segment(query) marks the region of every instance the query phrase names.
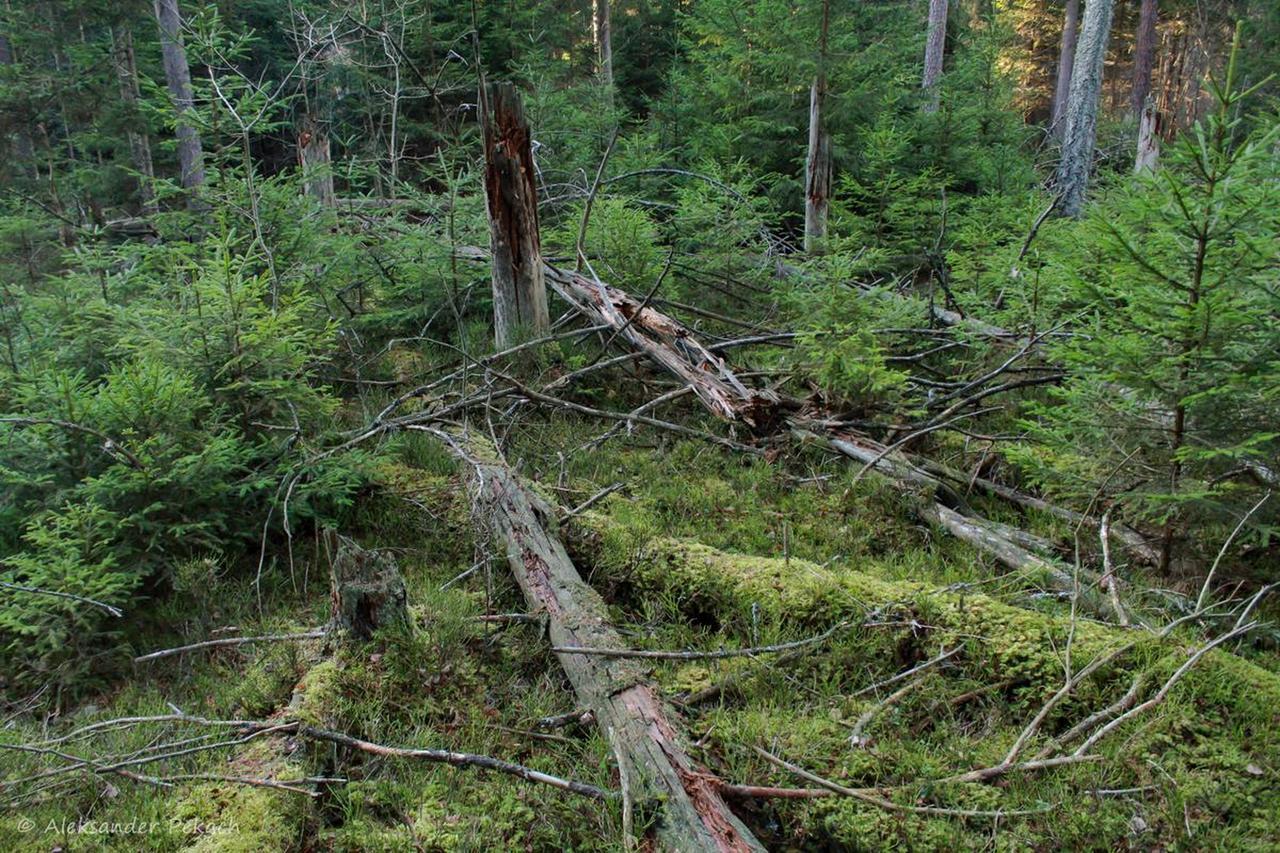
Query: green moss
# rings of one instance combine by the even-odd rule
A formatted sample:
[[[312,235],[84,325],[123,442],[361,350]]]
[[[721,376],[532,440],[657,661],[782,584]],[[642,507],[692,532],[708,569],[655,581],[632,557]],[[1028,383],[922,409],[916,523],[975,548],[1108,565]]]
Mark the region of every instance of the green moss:
[[[173,805],[171,824],[183,833],[188,843],[186,849],[195,853],[266,853],[296,849],[310,818],[311,800],[303,794],[235,783],[218,781],[196,785],[179,796]],[[286,781],[306,775],[282,758],[283,742],[276,739],[262,739],[243,749],[223,772],[227,775]]]

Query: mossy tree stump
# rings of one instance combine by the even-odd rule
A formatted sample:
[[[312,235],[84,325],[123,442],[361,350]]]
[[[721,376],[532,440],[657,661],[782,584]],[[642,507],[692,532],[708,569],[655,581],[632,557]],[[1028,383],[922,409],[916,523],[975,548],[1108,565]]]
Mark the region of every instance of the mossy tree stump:
[[[407,606],[407,589],[395,559],[385,552],[365,549],[346,537],[339,536],[337,551],[332,563],[331,576],[332,624],[335,633],[361,639],[370,639],[377,630],[389,627],[408,628],[411,624]]]

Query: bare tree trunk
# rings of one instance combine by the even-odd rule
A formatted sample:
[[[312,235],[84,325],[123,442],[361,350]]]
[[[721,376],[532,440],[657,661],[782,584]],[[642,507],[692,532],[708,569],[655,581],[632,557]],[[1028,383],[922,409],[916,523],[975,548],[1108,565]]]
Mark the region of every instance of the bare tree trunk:
[[[1156,41],[1156,29],[1158,14],[1158,0],[1141,0],[1140,18],[1136,33],[1134,55],[1133,80],[1131,96],[1131,110],[1136,117],[1142,115],[1151,91],[1151,81],[1155,55]]]
[[[189,68],[181,33],[181,18],[177,0],[154,0],[154,9],[160,33],[163,64],[168,88],[176,110],[176,132],[181,182],[184,189],[195,191],[204,184],[203,154],[200,136],[187,115],[193,108],[194,101]]]
[[[825,249],[832,180],[832,156],[830,135],[824,125],[822,112],[825,82],[821,78],[814,82],[811,91],[810,121],[808,151],[806,163],[806,193],[804,247],[805,252],[812,255],[823,254]]]
[[[1162,119],[1155,107],[1154,100],[1149,94],[1140,116],[1134,170],[1136,174],[1145,171],[1156,171],[1161,145],[1160,139]]]
[[[529,125],[518,93],[511,83],[489,84],[482,107],[486,169],[485,182],[491,240],[491,262],[496,344],[500,348],[510,346],[520,334],[538,335],[546,332],[550,326],[539,234],[534,166]]]
[[[593,34],[597,55],[597,72],[602,83],[610,89],[613,85],[613,69],[611,35],[611,0],[593,0]]]
[[[830,0],[824,0],[820,39],[820,48],[817,74],[811,89],[808,147],[806,163],[806,188],[804,250],[809,254],[822,254],[825,250],[832,179],[832,156],[830,135],[825,126],[824,110],[827,84],[826,67]]]
[[[761,851],[765,848],[726,806],[714,778],[696,766],[685,752],[664,703],[642,669],[630,661],[558,651],[557,657],[575,691],[579,704],[593,711],[598,728],[617,754],[626,808],[656,817],[654,830],[657,849],[668,851]],[[437,433],[471,469],[477,516],[487,519],[531,611],[545,615],[550,640],[556,648],[626,648],[610,621],[604,600],[581,577],[559,537],[553,509],[533,491],[525,487],[504,463],[495,460],[493,447],[468,448],[465,436]]]
[[[34,144],[23,119],[18,119],[18,126],[12,134],[13,155],[20,170],[27,175],[37,174],[38,170],[35,159]],[[4,35],[0,33],[0,65],[10,65],[16,62],[10,42]]]
[[[1069,92],[1078,36],[1080,0],[1067,0],[1052,111],[1051,133],[1054,138],[1061,138],[1063,130],[1063,121]]]
[[[1096,140],[1096,126],[1106,50],[1114,12],[1114,0],[1091,0],[1085,9],[1079,44],[1074,63],[1065,114],[1065,127],[1060,162],[1057,173],[1057,188],[1060,195],[1058,209],[1061,215],[1077,217],[1082,210],[1090,174]]]
[[[938,84],[942,76],[948,7],[948,0],[930,0],[928,23],[928,32],[925,55],[922,87],[929,94],[924,108],[926,112],[935,112],[939,105]]]
[[[335,197],[333,176],[331,166],[330,141],[324,126],[309,110],[303,114],[299,122],[297,145],[298,160],[303,176],[305,194],[316,199],[325,206],[333,206]]]
[[[126,26],[122,25],[112,30],[113,44],[113,57],[121,100],[128,110],[126,135],[128,140],[132,164],[138,175],[138,188],[141,211],[146,216],[158,211],[154,183],[154,171],[149,137],[138,111],[140,95],[135,54],[131,30]]]

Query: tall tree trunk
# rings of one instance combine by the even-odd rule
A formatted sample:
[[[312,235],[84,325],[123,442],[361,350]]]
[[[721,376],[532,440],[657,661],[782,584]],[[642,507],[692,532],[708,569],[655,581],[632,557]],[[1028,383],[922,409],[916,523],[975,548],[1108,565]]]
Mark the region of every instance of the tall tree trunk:
[[[176,133],[182,187],[193,192],[204,184],[204,171],[201,139],[188,114],[193,108],[194,101],[189,67],[181,34],[181,18],[177,0],[154,0],[154,9],[160,33],[163,63],[167,85],[176,110]]]
[[[128,112],[126,133],[133,167],[138,174],[138,188],[141,210],[144,215],[150,215],[158,211],[154,183],[154,171],[149,136],[139,113],[140,91],[137,75],[136,60],[131,30],[125,24],[113,29],[113,58],[121,100]]]
[[[1147,99],[1151,91],[1151,81],[1155,55],[1156,41],[1156,27],[1158,15],[1158,0],[1141,0],[1140,17],[1135,40],[1131,110],[1135,116],[1141,116],[1147,103]]]
[[[1073,67],[1077,44],[1080,6],[1080,0],[1067,0],[1052,111],[1051,132],[1054,138],[1061,138],[1063,132],[1064,116],[1068,99]]]
[[[1065,116],[1065,127],[1060,162],[1057,173],[1057,188],[1059,193],[1058,214],[1075,217],[1081,213],[1089,179],[1096,140],[1096,126],[1106,50],[1114,12],[1114,0],[1090,0],[1085,9],[1078,48],[1073,67]]]
[[[333,206],[335,197],[333,176],[331,166],[330,141],[324,124],[318,120],[311,111],[306,111],[299,121],[297,145],[298,162],[303,175],[305,194],[316,199],[325,206]]]
[[[930,0],[927,37],[922,84],[922,88],[929,94],[924,108],[926,112],[935,112],[939,105],[938,84],[942,76],[948,7],[948,0]]]
[[[488,86],[482,101],[482,115],[486,169],[485,182],[491,241],[491,262],[496,344],[500,348],[510,346],[520,334],[538,335],[546,332],[550,326],[539,234],[534,166],[529,125],[518,93],[512,83],[493,83]]]
[[[1140,116],[1134,168],[1135,173],[1146,171],[1154,171],[1157,167],[1160,151],[1161,115],[1156,109],[1153,97],[1148,96]]]
[[[832,156],[830,135],[826,128],[824,110],[827,84],[826,70],[830,0],[824,0],[820,38],[820,48],[817,74],[811,88],[808,147],[806,162],[806,187],[804,249],[809,254],[823,254],[826,239],[832,180]]]
[[[610,0],[593,0],[593,39],[595,44],[597,56],[597,72],[602,83],[610,89],[613,85],[613,68],[611,34],[611,5]]]
[[[24,116],[15,122],[17,126],[12,133],[13,156],[20,171],[27,176],[38,174],[38,169],[35,159],[35,149]],[[7,36],[0,34],[0,65],[10,65],[16,63],[16,59]]]

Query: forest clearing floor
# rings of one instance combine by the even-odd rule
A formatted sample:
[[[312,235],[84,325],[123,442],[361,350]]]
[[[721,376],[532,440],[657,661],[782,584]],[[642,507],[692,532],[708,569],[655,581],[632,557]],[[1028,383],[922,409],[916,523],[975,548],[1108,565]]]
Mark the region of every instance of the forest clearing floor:
[[[914,496],[811,446],[768,460],[661,433],[619,435],[587,455],[547,452],[598,434],[599,422],[556,412],[522,421],[507,436],[506,457],[566,512],[614,483],[620,487],[564,525],[579,570],[610,602],[615,626],[634,649],[709,651],[767,646],[812,638],[845,622],[826,639],[792,652],[710,660],[645,660],[644,664],[678,710],[687,750],[710,773],[730,784],[807,790],[794,798],[733,797],[736,812],[770,849],[1206,847],[1268,848],[1280,795],[1268,781],[1280,768],[1280,677],[1225,651],[1211,653],[1158,705],[1097,744],[1097,760],[997,775],[983,781],[942,781],[997,764],[1063,683],[1069,655],[1074,673],[1135,634],[1072,615],[1070,606],[921,521]],[[176,713],[216,719],[297,719],[386,745],[440,747],[488,755],[616,791],[614,756],[605,738],[589,724],[548,727],[538,721],[577,710],[537,619],[481,620],[487,614],[522,614],[525,606],[505,568],[476,534],[459,467],[433,437],[406,432],[358,508],[357,538],[394,555],[405,576],[415,628],[325,650],[325,639],[216,648],[141,664],[135,681],[42,733],[14,723],[0,737],[25,744],[102,720]],[[364,754],[284,733],[186,757],[186,773],[229,777],[347,780],[314,784],[313,796],[219,779],[193,780],[174,790],[100,774],[108,789],[69,773],[41,780],[45,797],[0,821],[6,850],[394,850],[487,849],[497,840],[527,849],[619,849],[623,808],[495,773]],[[244,582],[194,578],[188,595],[225,603],[184,633],[196,639],[229,624],[242,636],[306,631],[328,618],[327,559],[320,539],[295,543],[295,564],[265,586],[262,612]],[[1154,692],[1203,642],[1188,629],[1159,639],[1145,635],[1049,711],[1020,756],[1029,761],[1080,720],[1125,698],[1139,672],[1145,695]],[[175,722],[95,730],[56,746],[69,754],[132,756],[201,732]],[[850,789],[879,789],[888,805],[826,793],[767,760],[759,749]],[[92,826],[131,821],[148,828],[136,835],[92,835]],[[1019,523],[1060,541],[1064,533],[1056,519],[1028,517]],[[48,772],[46,756],[29,755],[26,774]]]

